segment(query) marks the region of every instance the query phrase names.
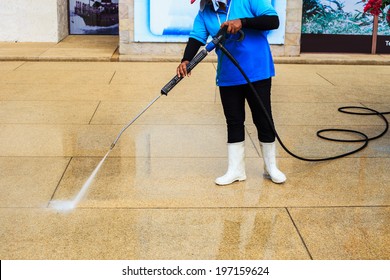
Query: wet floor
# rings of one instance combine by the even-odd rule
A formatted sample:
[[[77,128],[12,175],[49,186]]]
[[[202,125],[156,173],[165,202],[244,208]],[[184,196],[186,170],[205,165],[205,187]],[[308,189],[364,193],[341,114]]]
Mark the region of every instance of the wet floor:
[[[198,65],[191,78],[185,79],[167,96],[163,96],[127,130],[104,162],[87,192],[74,211],[63,213],[50,208],[50,201],[73,199],[108,150],[122,128],[158,95],[161,89],[173,76],[177,63],[107,62],[66,62],[2,61],[0,69],[0,259],[390,259],[390,134],[369,143],[368,147],[359,153],[331,162],[309,163],[294,159],[277,145],[278,166],[287,175],[287,182],[279,186],[262,177],[263,166],[255,129],[248,113],[246,129],[246,152],[247,180],[224,187],[214,185],[214,179],[226,171],[227,158],[225,122],[217,89],[214,84],[215,64],[208,62]],[[315,135],[317,130],[330,127],[356,129],[373,137],[385,128],[378,116],[352,116],[336,112],[340,106],[367,106],[380,111],[390,111],[390,87],[386,82],[390,74],[390,66],[324,65],[276,64],[277,75],[273,81],[273,110],[276,127],[285,143],[293,152],[306,157],[326,157],[350,151],[361,144],[341,144],[318,139]]]

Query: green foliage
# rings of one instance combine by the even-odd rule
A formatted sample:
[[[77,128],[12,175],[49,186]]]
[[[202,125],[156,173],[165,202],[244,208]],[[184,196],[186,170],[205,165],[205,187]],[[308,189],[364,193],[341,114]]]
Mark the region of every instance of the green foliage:
[[[335,0],[334,1],[325,1],[334,5],[326,5],[317,0],[303,0],[302,32],[308,34],[349,34],[370,35],[372,32],[372,26],[373,18],[371,15],[363,13],[363,10],[356,10],[353,12],[346,12],[343,10],[344,6],[344,1],[339,1]],[[390,35],[390,28],[385,19],[385,13],[380,18],[378,30],[378,34],[383,35]],[[360,1],[355,4],[363,3]],[[386,1],[390,3],[390,0],[384,0]]]

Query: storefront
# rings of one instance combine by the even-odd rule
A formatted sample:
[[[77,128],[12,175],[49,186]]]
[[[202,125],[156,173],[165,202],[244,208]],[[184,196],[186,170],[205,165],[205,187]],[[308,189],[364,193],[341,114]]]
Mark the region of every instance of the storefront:
[[[30,4],[37,1],[15,0],[11,1],[0,1],[0,42],[58,42],[70,35],[117,35],[120,55],[139,60],[146,59],[162,60],[172,58],[181,54],[191,28],[193,19],[197,11],[198,5],[190,5],[190,0],[39,0],[39,6],[32,9]],[[271,32],[269,38],[274,56],[298,56],[301,52],[370,53],[372,48],[373,28],[373,16],[368,13],[363,13],[364,3],[360,0],[270,0],[278,11],[281,21],[281,27],[276,31]],[[378,18],[376,53],[390,53],[390,19],[389,4]]]

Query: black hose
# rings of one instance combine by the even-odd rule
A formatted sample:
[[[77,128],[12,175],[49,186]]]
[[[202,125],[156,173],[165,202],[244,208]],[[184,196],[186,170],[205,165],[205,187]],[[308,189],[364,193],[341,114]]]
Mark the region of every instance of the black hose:
[[[272,120],[262,102],[255,88],[244,71],[237,61],[225,47],[220,42],[218,46],[221,50],[231,61],[238,69],[241,73],[249,85],[251,90],[256,97],[261,107],[264,112],[269,123],[273,130],[277,139],[284,150],[290,155],[300,160],[305,161],[316,162],[323,161],[332,160],[344,157],[358,152],[364,149],[368,145],[369,141],[379,138],[386,134],[389,128],[389,123],[384,114],[390,114],[390,112],[379,112],[373,109],[365,107],[353,106],[340,107],[337,111],[348,114],[361,115],[376,115],[384,121],[385,125],[385,129],[381,133],[376,136],[372,137],[368,137],[365,133],[358,131],[354,130],[342,129],[325,129],[317,131],[317,136],[323,139],[338,142],[363,142],[362,146],[352,151],[342,154],[330,157],[322,158],[307,158],[299,156],[290,151],[285,145],[282,141],[275,128]],[[322,134],[327,132],[344,132],[355,134],[362,137],[363,139],[354,140],[344,139],[339,139],[327,137]],[[365,110],[371,112],[360,113],[352,111],[347,111],[350,109]]]

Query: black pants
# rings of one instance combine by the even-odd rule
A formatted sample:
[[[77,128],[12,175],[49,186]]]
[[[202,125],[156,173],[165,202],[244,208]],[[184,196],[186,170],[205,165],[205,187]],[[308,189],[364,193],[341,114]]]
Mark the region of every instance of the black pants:
[[[228,143],[235,143],[245,141],[245,99],[247,101],[252,113],[252,118],[258,133],[258,138],[261,142],[270,143],[275,141],[275,135],[262,110],[256,97],[255,97],[248,84],[244,85],[234,86],[224,86],[220,87],[220,94],[227,125]],[[271,78],[262,80],[253,83],[253,84],[269,115],[272,120],[271,101]]]

